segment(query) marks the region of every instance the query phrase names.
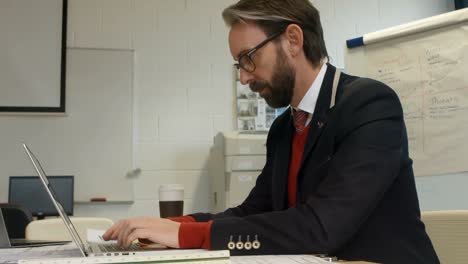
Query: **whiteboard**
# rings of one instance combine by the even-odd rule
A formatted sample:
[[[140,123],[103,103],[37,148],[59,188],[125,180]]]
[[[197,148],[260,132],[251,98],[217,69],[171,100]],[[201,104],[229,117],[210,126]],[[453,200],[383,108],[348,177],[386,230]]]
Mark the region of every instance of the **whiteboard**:
[[[345,60],[346,70],[351,74],[368,77],[382,81],[394,89],[398,94],[403,106],[408,135],[410,155],[413,159],[415,175],[437,175],[468,171],[468,164],[465,157],[468,152],[468,48],[468,9],[453,12],[414,22],[378,32],[368,34],[367,39],[372,39],[369,44],[355,48],[347,49]]]
[[[66,34],[66,22],[67,0],[0,0],[0,111],[19,112],[65,112],[65,64]]]
[[[132,93],[133,51],[125,50],[69,49],[67,57],[67,114],[63,116],[24,115],[0,116],[0,147],[0,201],[6,201],[8,193],[8,176],[37,175],[21,146],[23,142],[27,144],[40,161],[47,175],[75,175],[75,201],[88,201],[94,197],[104,197],[112,201],[129,201],[133,199],[133,189],[126,175],[133,168],[132,125]]]

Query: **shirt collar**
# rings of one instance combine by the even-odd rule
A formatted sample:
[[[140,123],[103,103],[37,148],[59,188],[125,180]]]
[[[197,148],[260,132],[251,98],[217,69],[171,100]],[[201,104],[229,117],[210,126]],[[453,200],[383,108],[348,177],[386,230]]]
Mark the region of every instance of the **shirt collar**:
[[[296,110],[302,110],[308,112],[309,114],[313,114],[318,98],[319,94],[324,78],[327,68],[327,63],[323,63],[319,72],[317,76],[308,90],[305,95],[300,102],[297,108],[294,108]],[[293,108],[291,108],[291,112],[292,110]]]

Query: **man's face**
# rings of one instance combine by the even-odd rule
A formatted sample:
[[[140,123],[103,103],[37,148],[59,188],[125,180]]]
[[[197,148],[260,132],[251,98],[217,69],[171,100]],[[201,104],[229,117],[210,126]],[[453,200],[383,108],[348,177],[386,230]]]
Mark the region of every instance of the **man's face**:
[[[289,62],[287,56],[279,42],[270,41],[263,46],[250,56],[255,66],[255,70],[250,72],[240,67],[240,80],[242,84],[249,84],[252,91],[257,92],[273,108],[288,106],[292,99],[295,83],[295,70]],[[241,55],[249,51],[267,38],[264,32],[254,24],[250,23],[239,23],[232,26],[229,36],[229,44],[232,56],[237,61]]]

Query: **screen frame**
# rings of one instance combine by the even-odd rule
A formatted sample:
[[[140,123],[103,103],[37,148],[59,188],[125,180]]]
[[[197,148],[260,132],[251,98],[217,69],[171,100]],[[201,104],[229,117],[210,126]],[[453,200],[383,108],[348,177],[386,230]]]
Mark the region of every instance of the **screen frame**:
[[[61,49],[60,54],[61,58],[60,73],[60,93],[59,106],[0,106],[0,113],[59,113],[66,113],[66,74],[67,40],[67,26],[68,4],[68,0],[62,0],[62,13],[61,44]]]
[[[65,175],[63,176],[47,176],[48,181],[49,180],[60,179],[71,179],[71,194],[72,198],[70,211],[66,210],[67,215],[72,216],[73,216],[74,212],[74,176],[70,175]],[[42,189],[43,191],[43,186],[42,188],[41,184],[39,176],[10,176],[9,178],[9,182],[8,203],[16,203],[11,201],[12,195],[12,189],[11,191],[12,185],[12,181],[18,179],[22,180],[26,180],[37,179],[38,183],[38,189]],[[59,214],[56,210],[54,213],[45,213],[41,216],[59,216]],[[35,212],[31,211],[32,215],[34,216],[38,216],[37,212]],[[53,205],[51,200],[51,204],[54,209],[56,208]],[[58,201],[62,204],[65,205],[62,201]],[[44,189],[44,193],[47,194],[45,190]],[[66,209],[65,206],[64,209]]]
[[[468,0],[454,0],[455,10],[463,9],[464,8],[468,7]]]

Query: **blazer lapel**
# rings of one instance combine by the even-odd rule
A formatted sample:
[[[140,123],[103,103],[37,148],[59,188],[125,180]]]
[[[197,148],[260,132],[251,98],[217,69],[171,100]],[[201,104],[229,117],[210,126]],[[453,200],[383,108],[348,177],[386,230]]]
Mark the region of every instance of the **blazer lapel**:
[[[275,152],[273,167],[273,171],[272,184],[274,196],[273,203],[273,208],[276,210],[281,210],[287,207],[287,184],[289,172],[289,167],[291,152],[291,146],[293,130],[292,119],[290,115],[288,115],[286,122],[289,126],[284,127],[283,136],[278,143],[277,148],[279,148]],[[285,110],[289,113],[290,109]]]
[[[283,128],[283,137],[279,140],[275,154],[272,173],[272,190],[274,194],[273,203],[273,208],[276,210],[281,210],[287,207],[287,190],[290,160],[291,156],[291,150],[292,138],[294,131],[294,127],[291,115],[288,115],[286,122],[288,125]],[[304,151],[299,172],[303,166],[304,161],[312,150],[328,120],[334,75],[335,75],[336,68],[329,64],[328,64],[317,102],[311,122],[309,132]],[[285,111],[291,112],[290,108]]]
[[[309,132],[303,154],[301,164],[301,168],[308,155],[312,150],[328,120],[328,115],[329,111],[332,92],[333,81],[336,69],[333,65],[328,64],[327,68],[316,105],[312,119],[310,125]]]

